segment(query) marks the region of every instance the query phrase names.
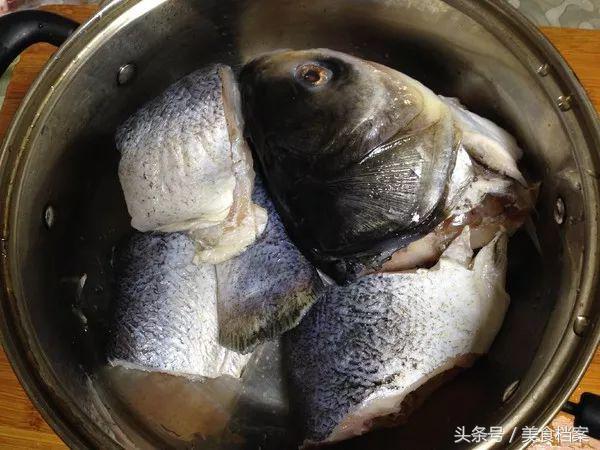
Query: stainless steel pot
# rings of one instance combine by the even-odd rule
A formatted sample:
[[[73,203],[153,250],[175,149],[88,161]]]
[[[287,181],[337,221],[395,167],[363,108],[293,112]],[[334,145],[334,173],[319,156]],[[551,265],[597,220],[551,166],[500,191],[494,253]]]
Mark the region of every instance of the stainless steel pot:
[[[130,229],[116,173],[117,155],[112,138],[116,126],[142,103],[180,77],[207,62],[222,61],[236,67],[256,53],[277,48],[331,47],[384,63],[416,77],[441,94],[458,97],[473,110],[498,122],[515,134],[526,151],[526,168],[542,184],[534,220],[540,249],[522,231],[511,241],[509,283],[512,305],[491,353],[473,368],[436,392],[403,428],[378,431],[339,448],[415,448],[444,448],[452,445],[455,426],[503,426],[505,435],[502,444],[486,443],[482,447],[522,447],[519,437],[508,443],[513,427],[544,425],[558,412],[588,365],[600,338],[598,290],[599,249],[600,125],[588,98],[566,63],[535,27],[502,2],[487,0],[116,0],[107,5],[69,38],[43,70],[18,111],[2,147],[0,164],[1,250],[1,326],[4,347],[23,385],[46,419],[70,446],[108,448],[135,444],[146,448],[166,445],[139,420],[111,400],[111,390],[94,375],[102,363],[111,296],[111,249]]]

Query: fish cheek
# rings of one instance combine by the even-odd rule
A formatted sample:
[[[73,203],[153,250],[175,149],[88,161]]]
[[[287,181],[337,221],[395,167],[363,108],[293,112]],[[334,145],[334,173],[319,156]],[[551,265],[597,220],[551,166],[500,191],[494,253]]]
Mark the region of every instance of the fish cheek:
[[[444,201],[446,193],[446,182],[453,166],[455,153],[452,124],[437,123],[411,135],[398,137],[382,145],[367,158],[323,182],[319,190],[313,188],[313,195],[322,206],[318,210],[323,211],[320,224],[314,212],[312,218],[307,203],[302,213],[314,220],[311,231],[318,237],[317,241],[325,252],[340,255],[368,250],[374,244],[395,235],[411,230],[417,235],[429,232],[429,218],[435,214]]]

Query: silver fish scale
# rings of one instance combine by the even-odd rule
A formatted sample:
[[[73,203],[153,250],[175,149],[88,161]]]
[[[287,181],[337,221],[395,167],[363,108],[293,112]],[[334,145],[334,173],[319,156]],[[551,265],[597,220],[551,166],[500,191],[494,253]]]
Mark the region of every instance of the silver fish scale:
[[[427,320],[427,312],[410,306],[410,299],[405,303],[399,303],[397,293],[409,288],[401,279],[396,281],[381,275],[362,278],[355,285],[343,288],[331,287],[322,295],[321,300],[306,317],[297,330],[293,330],[288,334],[291,365],[296,370],[293,374],[294,384],[302,386],[300,394],[308,402],[301,408],[305,411],[315,411],[315,415],[309,413],[305,429],[313,432],[309,438],[319,441],[326,438],[352,407],[360,403],[403,365],[419,365],[422,359],[411,358],[402,360],[416,343],[425,344],[432,334],[424,332],[423,324],[427,322],[433,328],[437,327],[435,323]],[[324,383],[310,383],[319,377]],[[381,334],[375,330],[387,330]],[[416,347],[428,348],[428,344]]]
[[[207,377],[215,377],[223,374],[238,375],[248,358],[221,347],[217,341],[218,336],[215,269],[213,265],[205,264],[196,265],[192,263],[195,253],[194,243],[185,235],[180,233],[134,234],[124,251],[121,259],[111,348],[109,354],[109,361],[167,372]]]
[[[396,396],[393,404],[398,405],[403,397],[458,357],[486,352],[500,326],[509,299],[503,289],[506,262],[503,254],[496,260],[494,242],[478,254],[473,271],[457,261],[443,258],[435,268],[412,273],[378,274],[367,276],[348,286],[331,286],[326,289],[299,325],[284,336],[284,350],[285,366],[291,383],[292,403],[303,423],[304,435],[308,441],[318,442],[327,439],[345,419],[354,414],[359,416],[366,403]],[[485,332],[481,331],[482,322],[486,324]]]
[[[212,65],[188,75],[172,85],[159,96],[142,107],[116,131],[116,144],[122,155],[119,167],[119,175],[132,221],[132,226],[141,231],[182,231],[188,227],[187,222],[217,215],[231,206],[231,198],[235,183],[226,116],[222,95],[223,89],[220,73],[222,66]]]
[[[164,92],[163,96],[150,102],[124,123],[118,131],[116,139],[120,147],[132,147],[148,140],[148,134],[161,136],[158,140],[163,141],[172,140],[176,142],[187,139],[192,134],[205,134],[207,129],[212,131],[216,129],[226,131],[227,127],[221,96],[221,81],[218,75],[219,66],[215,65],[203,70],[195,72],[183,78]],[[224,145],[228,144],[227,139],[223,139]],[[168,98],[166,102],[162,97]]]

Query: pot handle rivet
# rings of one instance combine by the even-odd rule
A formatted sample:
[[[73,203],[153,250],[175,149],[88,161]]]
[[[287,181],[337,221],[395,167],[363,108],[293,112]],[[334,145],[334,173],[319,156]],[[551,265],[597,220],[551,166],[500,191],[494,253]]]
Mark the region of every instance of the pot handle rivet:
[[[513,395],[517,390],[519,386],[520,382],[520,380],[516,380],[508,386],[505,390],[503,394],[502,399],[503,402],[507,402]]]
[[[570,95],[562,95],[557,99],[557,103],[559,107],[562,111],[569,111],[572,107],[572,96]]]
[[[0,253],[3,258],[6,258],[8,254],[8,237],[6,236],[4,236],[0,238]]]
[[[586,316],[582,315],[578,315],[575,319],[573,327],[573,329],[576,335],[580,336],[584,336],[589,326],[589,320]]]
[[[44,214],[44,223],[47,229],[51,229],[53,226],[55,222],[55,215],[56,217],[55,211],[52,205],[48,205],[45,209]]]
[[[562,225],[564,222],[566,209],[564,201],[561,197],[558,197],[555,204],[554,213],[554,217],[555,221],[558,225]]]
[[[536,70],[537,74],[543,77],[547,76],[549,74],[549,70],[550,70],[549,64],[545,63],[544,63]]]
[[[117,74],[117,82],[119,86],[122,86],[130,83],[135,77],[137,69],[135,63],[129,63],[120,67]]]

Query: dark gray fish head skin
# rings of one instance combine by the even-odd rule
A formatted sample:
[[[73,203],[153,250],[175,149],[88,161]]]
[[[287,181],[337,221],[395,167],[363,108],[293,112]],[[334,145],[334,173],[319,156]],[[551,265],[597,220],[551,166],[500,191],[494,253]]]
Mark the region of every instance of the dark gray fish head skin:
[[[297,244],[323,270],[340,282],[352,280],[364,269],[379,265],[392,252],[427,233],[435,226],[435,219],[444,200],[460,137],[448,109],[433,93],[416,81],[387,67],[327,49],[280,51],[261,56],[248,63],[239,75],[247,135],[254,146],[281,216]]]

